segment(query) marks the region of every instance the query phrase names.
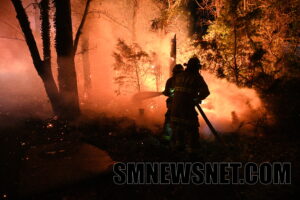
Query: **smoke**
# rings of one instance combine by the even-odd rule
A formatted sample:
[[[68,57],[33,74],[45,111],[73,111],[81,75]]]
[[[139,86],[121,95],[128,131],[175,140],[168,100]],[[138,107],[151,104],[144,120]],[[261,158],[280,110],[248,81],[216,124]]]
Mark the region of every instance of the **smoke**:
[[[202,102],[201,106],[211,122],[220,133],[235,133],[256,134],[260,134],[258,127],[258,122],[265,118],[266,112],[257,93],[253,89],[245,88],[240,88],[224,79],[219,79],[208,72],[204,71],[203,70],[202,75],[209,87],[211,94]],[[137,120],[141,125],[145,125],[155,130],[155,125],[164,123],[164,113],[166,112],[165,97],[159,96],[157,92],[143,92],[133,95],[133,101],[123,105],[128,107],[125,109],[128,114],[136,111],[136,115],[130,115]],[[211,136],[210,131],[199,112],[200,131],[204,137]],[[143,115],[139,115],[137,108],[143,108]],[[111,107],[118,107],[117,104]]]
[[[126,116],[137,120],[138,123],[152,128],[163,124],[166,108],[165,101],[166,97],[161,96],[145,100],[138,103],[131,100],[132,93],[126,96],[117,96],[114,92],[116,85],[114,85],[114,74],[112,66],[114,62],[112,54],[115,49],[116,41],[120,38],[129,43],[132,42],[132,37],[133,33],[131,28],[133,7],[129,0],[127,1],[119,1],[113,5],[109,2],[105,1],[95,9],[101,11],[100,18],[94,19],[90,32],[94,45],[97,44],[97,49],[90,52],[91,59],[93,64],[92,68],[93,94],[95,102],[93,109],[97,109],[105,112],[113,116]],[[264,113],[261,102],[256,92],[252,89],[240,88],[224,79],[218,79],[207,72],[202,73],[210,88],[211,94],[204,102],[202,106],[208,117],[217,129],[221,132],[252,132],[256,131],[255,122],[261,118]],[[160,91],[164,90],[164,85],[169,75],[170,53],[170,41],[176,32],[178,40],[177,43],[179,49],[185,45],[188,40],[188,22],[186,16],[180,16],[171,24],[166,32],[154,32],[150,30],[151,20],[159,15],[159,11],[150,0],[139,1],[139,5],[137,13],[137,21],[135,27],[135,41],[146,51],[150,53],[155,52],[158,56],[156,62],[162,67],[162,83],[160,86]],[[145,84],[145,91],[150,90],[155,91],[155,81],[148,79]],[[201,131],[209,136],[209,130],[199,115],[201,126]],[[182,58],[186,59],[187,55],[178,55],[181,62],[188,62]]]
[[[33,117],[49,117],[51,113],[51,108],[45,93],[42,82],[33,66],[31,57],[29,51],[18,23],[14,9],[10,1],[8,0],[0,1],[0,27],[1,25],[0,34],[0,122],[4,119],[14,117],[14,118]],[[31,6],[26,9],[28,13],[34,33],[36,32],[33,14],[35,10]],[[32,2],[27,0],[22,3],[26,6]]]
[[[207,115],[218,131],[223,132],[236,132],[254,134],[252,133],[258,134],[256,129],[258,128],[256,122],[265,116],[265,111],[263,107],[262,103],[258,95],[254,89],[244,88],[239,88],[234,84],[229,82],[225,79],[218,79],[213,75],[209,73],[204,71],[202,74],[207,83],[211,93],[210,96],[205,99],[202,105],[204,111]],[[203,132],[207,133],[209,132],[202,119],[201,121],[202,127]]]
[[[42,83],[35,70],[31,62],[29,53],[25,51],[27,46],[21,42],[17,42],[13,45],[9,44],[15,42],[9,41],[0,43],[0,53],[1,57],[0,68],[0,115],[28,116],[34,116],[45,117],[51,113],[50,106],[46,97]],[[24,51],[20,51],[20,49],[24,49]]]
[[[154,52],[157,56],[152,66],[158,65],[162,68],[161,81],[158,90],[163,91],[165,83],[169,75],[170,53],[170,42],[176,32],[178,48],[183,46],[188,39],[188,21],[186,15],[180,14],[165,30],[154,31],[150,29],[152,21],[160,15],[160,9],[150,0],[144,0],[138,1],[135,19],[133,17],[134,8],[131,0],[112,1],[108,0],[92,1],[91,8],[83,34],[89,40],[88,53],[90,66],[91,86],[89,99],[84,99],[84,70],[85,62],[82,57],[82,45],[80,41],[77,54],[75,59],[81,106],[83,111],[104,112],[110,116],[123,116],[135,119],[138,124],[157,130],[162,126],[166,109],[165,101],[166,97],[160,96],[142,101],[138,103],[131,100],[134,94],[120,95],[115,94],[116,85],[114,81],[115,75],[113,68],[115,61],[113,55],[118,39],[122,39],[129,44],[134,42],[139,44],[143,50],[152,55]],[[35,71],[26,43],[22,41],[0,39],[0,113],[19,113],[47,117],[51,117],[50,105],[45,93],[42,82]],[[225,80],[221,80],[206,72],[202,73],[209,87],[211,94],[204,102],[202,106],[213,125],[221,132],[229,132],[233,131],[248,132],[254,129],[253,122],[261,116],[262,105],[258,96],[255,91],[251,89],[239,88]],[[81,1],[72,0],[74,35],[81,19],[84,7]],[[12,7],[7,0],[7,6],[3,5],[0,9],[6,8],[5,16],[14,27],[19,27]],[[143,91],[155,91],[157,87],[153,78],[145,80]],[[8,26],[0,30],[0,35],[15,35],[15,30]],[[209,135],[209,130],[201,119],[201,131]],[[52,65],[55,77],[57,74],[55,60],[54,54]],[[31,21],[35,19],[33,11],[28,13]],[[51,52],[55,52],[53,46]],[[179,55],[180,58],[186,55]]]

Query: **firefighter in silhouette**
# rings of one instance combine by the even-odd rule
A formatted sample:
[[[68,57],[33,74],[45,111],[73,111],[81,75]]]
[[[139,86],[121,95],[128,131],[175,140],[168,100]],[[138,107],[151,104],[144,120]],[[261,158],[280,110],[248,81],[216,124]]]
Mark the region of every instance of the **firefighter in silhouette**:
[[[171,125],[173,133],[172,142],[171,142],[173,149],[178,150],[184,150],[189,153],[192,153],[197,143],[199,138],[199,134],[198,130],[199,126],[198,118],[198,114],[195,109],[195,105],[201,103],[201,100],[205,99],[210,93],[207,85],[202,77],[199,72],[202,66],[198,58],[194,57],[188,61],[186,70],[176,76],[174,84],[175,88],[174,92],[174,96],[172,100],[171,111]]]
[[[166,101],[167,111],[165,115],[164,130],[163,139],[170,141],[172,135],[171,122],[170,124],[171,111],[171,107],[174,94],[174,90],[175,78],[178,74],[184,71],[184,69],[182,65],[180,64],[176,64],[173,69],[172,72],[172,77],[168,79],[165,86],[165,90],[163,92],[164,95],[168,97]]]

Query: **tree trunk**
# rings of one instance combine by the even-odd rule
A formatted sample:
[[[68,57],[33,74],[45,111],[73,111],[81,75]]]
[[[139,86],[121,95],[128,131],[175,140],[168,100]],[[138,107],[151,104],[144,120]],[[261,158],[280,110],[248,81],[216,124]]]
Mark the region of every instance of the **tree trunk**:
[[[62,102],[62,106],[64,110],[63,117],[66,118],[75,118],[80,115],[79,102],[77,82],[75,66],[74,59],[75,54],[74,50],[73,41],[72,28],[71,9],[70,0],[54,0],[56,8],[55,18],[56,34],[56,49],[57,55],[58,73],[58,77],[60,93]]]
[[[238,86],[239,84],[239,71],[237,63],[237,28],[235,23],[234,26],[234,71],[235,81]]]
[[[135,72],[137,83],[136,88],[137,86],[137,91],[140,92],[141,92],[141,87],[140,78],[140,74],[138,64],[134,63],[135,68]]]
[[[134,0],[132,1],[133,5],[132,22],[132,28],[131,26],[132,36],[132,44],[135,45],[136,41],[136,26],[137,16],[138,6],[139,8],[138,0]],[[137,91],[139,92],[141,91],[141,87],[140,72],[139,67],[137,63],[138,62],[134,62],[133,64],[135,68],[136,77],[137,81]],[[135,48],[133,50],[135,51]]]
[[[136,26],[137,16],[138,6],[139,8],[138,2],[137,0],[133,0],[133,6],[132,21],[132,29],[131,27],[132,33],[132,43],[135,43],[136,41]]]
[[[82,57],[83,67],[84,85],[84,97],[86,101],[89,98],[90,94],[90,90],[92,85],[91,84],[91,74],[90,70],[89,53],[89,34],[87,29],[83,34],[82,41]]]
[[[48,63],[44,63],[43,67],[45,68],[43,75],[41,77],[43,81],[44,86],[48,97],[51,103],[53,111],[57,116],[61,116],[63,111],[62,110],[60,104],[60,97],[58,89],[53,76],[51,68]]]
[[[83,75],[84,81],[84,101],[86,102],[90,98],[91,86],[92,88],[91,79],[90,65],[89,58],[89,35],[90,37],[89,30],[89,24],[86,24],[85,22],[88,16],[89,5],[90,5],[91,0],[85,0],[87,1],[82,1],[83,5],[85,2],[85,7],[82,19],[77,31],[74,41],[74,55],[76,52],[79,41],[79,38],[81,34],[82,40],[81,42],[82,56]]]
[[[50,100],[51,103],[53,101],[52,106],[54,113],[60,116],[60,110],[61,112],[60,103],[60,99],[59,92],[54,79],[51,67],[51,55],[50,34],[50,30],[49,11],[50,7],[49,6],[49,0],[42,0],[40,4],[41,27],[41,33],[43,44],[43,55],[44,59],[43,66],[43,75],[41,76],[43,80],[44,86]]]
[[[43,39],[44,42],[49,42],[49,47],[44,48],[49,50],[46,54],[44,51],[44,56],[48,60],[42,61],[31,29],[28,17],[20,0],[11,0],[16,11],[18,20],[22,30],[33,61],[34,66],[36,70],[41,78],[44,84],[47,95],[49,97],[50,101],[53,111],[56,115],[59,115],[60,108],[59,103],[59,96],[57,88],[52,75],[50,61],[50,40],[46,38],[50,30],[42,29],[46,31],[43,34],[44,38]],[[49,26],[49,22],[43,20],[44,25],[48,23]],[[49,61],[48,59],[49,56]]]
[[[32,33],[32,31],[30,27],[30,25],[27,14],[26,13],[22,4],[21,0],[11,0],[11,2],[12,2],[17,14],[17,16],[16,16],[18,20],[22,30],[24,34],[25,39],[28,47],[30,51],[31,56],[35,67],[39,75],[41,75],[42,67],[42,61],[40,57],[39,52],[37,47],[36,42]]]
[[[39,0],[35,0],[33,1],[34,15],[34,28],[35,26],[34,35],[36,35],[38,33],[40,25],[39,22],[40,18],[39,17],[39,9],[40,11],[38,4],[39,6],[38,1]]]

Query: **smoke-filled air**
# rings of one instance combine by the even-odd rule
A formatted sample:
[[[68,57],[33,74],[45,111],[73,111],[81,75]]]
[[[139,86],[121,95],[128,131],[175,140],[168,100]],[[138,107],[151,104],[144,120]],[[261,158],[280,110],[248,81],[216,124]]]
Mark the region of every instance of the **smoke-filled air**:
[[[176,34],[176,45],[177,49],[176,62],[182,64],[187,62],[189,58],[193,56],[192,52],[193,46],[188,44],[191,39],[190,32],[190,20],[186,11],[178,12],[177,16],[169,19],[168,24],[162,27],[156,20],[161,16],[162,3],[149,0],[135,1],[124,0],[115,2],[105,1],[93,1],[90,5],[86,22],[82,31],[75,58],[80,104],[83,111],[103,112],[110,116],[118,116],[129,117],[148,127],[158,127],[163,125],[164,115],[166,111],[165,96],[160,96],[136,102],[133,97],[137,92],[152,91],[163,91],[167,80],[173,67],[174,59],[171,54],[173,38]],[[23,36],[13,12],[12,5],[7,2],[5,12],[6,17],[2,20],[1,39],[1,80],[1,103],[2,112],[16,112],[20,115],[50,117],[52,116],[51,106],[44,89],[43,84],[35,70]],[[202,74],[208,85],[211,95],[203,102],[202,106],[208,117],[220,132],[228,132],[248,130],[249,134],[254,132],[256,121],[266,114],[262,102],[254,89],[239,87],[225,79],[218,78],[215,74],[203,70]],[[41,34],[39,26],[40,22],[36,6],[28,6],[27,10],[34,35],[38,38]],[[74,30],[79,26],[81,18],[84,12],[84,4],[74,0],[72,7],[73,25]],[[207,135],[210,131],[199,116],[202,131]],[[56,80],[57,74],[57,65],[53,56],[52,68]],[[49,35],[55,35],[53,23]],[[144,115],[140,119],[141,109]],[[37,40],[37,44],[41,44],[41,40]],[[54,52],[54,44],[50,50]]]
[[[0,200],[19,199],[61,199],[65,200],[124,199],[187,200],[204,199],[217,200],[230,199],[234,200],[265,199],[296,199],[300,177],[299,147],[300,97],[300,31],[300,0],[295,0],[0,0]]]

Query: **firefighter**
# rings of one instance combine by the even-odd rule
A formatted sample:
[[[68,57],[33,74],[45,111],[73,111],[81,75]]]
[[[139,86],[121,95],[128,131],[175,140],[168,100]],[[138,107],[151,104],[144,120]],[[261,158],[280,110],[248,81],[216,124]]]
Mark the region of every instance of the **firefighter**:
[[[172,137],[172,145],[173,149],[178,150],[184,150],[189,153],[192,153],[199,139],[199,134],[198,130],[199,126],[198,118],[198,114],[195,109],[195,105],[201,103],[201,100],[205,99],[210,93],[207,85],[202,77],[199,72],[202,66],[199,59],[197,57],[193,57],[188,61],[186,70],[176,76],[174,85],[175,89],[171,107],[171,125],[174,137]]]
[[[172,131],[170,122],[170,118],[172,101],[174,94],[174,85],[175,77],[180,73],[184,71],[184,69],[182,65],[180,64],[176,64],[173,69],[172,72],[172,77],[168,79],[165,86],[165,90],[163,92],[164,95],[168,97],[166,101],[167,111],[165,115],[164,130],[163,139],[170,141],[172,135]]]

